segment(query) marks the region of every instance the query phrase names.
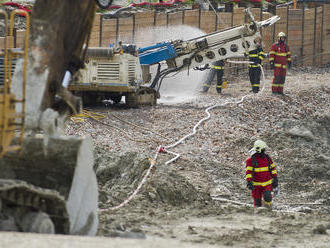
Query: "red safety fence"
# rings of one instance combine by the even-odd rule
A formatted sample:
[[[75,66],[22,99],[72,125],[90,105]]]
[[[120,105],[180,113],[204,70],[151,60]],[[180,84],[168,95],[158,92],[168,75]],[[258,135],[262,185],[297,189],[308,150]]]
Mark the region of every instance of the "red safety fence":
[[[4,6],[9,6],[14,8],[23,10],[29,12],[31,12],[31,9],[27,6],[25,6],[15,2],[6,2],[1,4]]]
[[[168,0],[170,1],[158,2],[149,2],[133,3],[128,6],[135,7],[169,7],[177,5],[175,4],[183,3],[186,1],[184,0]],[[118,9],[124,6],[114,5],[112,5],[108,8],[113,9]]]

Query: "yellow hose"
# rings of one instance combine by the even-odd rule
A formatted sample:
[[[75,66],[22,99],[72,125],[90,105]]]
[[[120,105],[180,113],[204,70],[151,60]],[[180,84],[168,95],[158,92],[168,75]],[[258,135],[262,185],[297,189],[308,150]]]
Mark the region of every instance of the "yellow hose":
[[[89,111],[85,110],[84,110],[79,114],[74,115],[70,118],[74,123],[78,123],[83,122],[87,119],[85,118],[90,118],[95,120],[99,120],[105,118],[106,116],[106,115]]]

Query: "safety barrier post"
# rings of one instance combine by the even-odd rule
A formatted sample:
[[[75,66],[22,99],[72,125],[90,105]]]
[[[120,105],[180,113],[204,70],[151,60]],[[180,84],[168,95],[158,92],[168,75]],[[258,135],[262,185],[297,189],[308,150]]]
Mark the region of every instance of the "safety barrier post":
[[[116,17],[116,43],[118,43],[119,35],[119,17]]]
[[[218,29],[218,15],[215,15],[215,26],[214,31],[217,31]]]
[[[166,15],[166,26],[168,29],[169,21],[169,12],[167,12]]]
[[[198,27],[200,30],[201,26],[201,9],[199,6],[199,9],[198,14],[199,14],[198,21]]]
[[[289,41],[289,5],[287,5],[287,16],[286,29],[287,41]]]
[[[102,32],[103,24],[103,15],[100,15],[99,31],[99,47],[103,46],[102,45],[102,39],[103,39],[102,37],[103,33],[102,35],[103,30]]]
[[[313,40],[313,65],[315,65],[316,59],[316,55],[315,57],[316,53],[315,54],[316,50],[316,32],[317,26],[316,28],[317,22],[317,5],[315,5],[314,10],[314,25],[313,29],[314,27]]]
[[[302,16],[302,35],[301,39],[302,43],[301,44],[301,58],[303,58],[304,50],[304,32],[305,28],[304,30],[305,20],[305,7],[303,4],[303,8],[302,11],[303,9]]]
[[[155,10],[154,11],[154,15],[153,22],[153,26],[157,25],[156,24],[157,14]]]
[[[322,10],[321,25],[321,39],[320,50],[321,54],[320,61],[321,65],[323,65],[323,36],[324,20],[324,13],[325,9],[324,8],[324,3],[322,6]]]
[[[135,30],[136,18],[134,13],[132,17],[133,18],[132,23],[132,27],[133,25],[132,30],[132,42],[135,43]]]
[[[260,21],[263,21],[263,10],[261,5],[260,10]],[[262,30],[264,29],[260,29],[260,34],[262,38]]]
[[[276,34],[276,23],[274,23],[273,26],[273,37],[272,42],[276,41],[275,40]],[[276,15],[277,9],[275,6],[274,11],[275,12],[274,15]]]

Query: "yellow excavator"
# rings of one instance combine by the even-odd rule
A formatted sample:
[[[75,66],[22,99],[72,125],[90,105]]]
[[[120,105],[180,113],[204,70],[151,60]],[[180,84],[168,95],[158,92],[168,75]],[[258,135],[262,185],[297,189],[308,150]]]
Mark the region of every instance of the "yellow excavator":
[[[65,71],[71,68],[79,69],[79,58],[83,57],[88,45],[88,40],[97,6],[108,7],[112,1],[76,0],[65,1],[61,0],[37,0],[33,7],[31,21],[29,14],[21,10],[15,10],[9,14],[5,11],[0,11],[1,18],[4,22],[5,41],[0,56],[2,60],[0,90],[0,230],[44,233],[92,235],[96,235],[98,224],[98,195],[97,182],[93,167],[93,146],[90,138],[74,137],[65,136],[63,130],[66,118],[71,114],[79,111],[80,101],[64,88],[61,84]],[[26,16],[25,44],[23,49],[13,48],[13,32],[16,15]],[[13,72],[13,60],[16,64]]]

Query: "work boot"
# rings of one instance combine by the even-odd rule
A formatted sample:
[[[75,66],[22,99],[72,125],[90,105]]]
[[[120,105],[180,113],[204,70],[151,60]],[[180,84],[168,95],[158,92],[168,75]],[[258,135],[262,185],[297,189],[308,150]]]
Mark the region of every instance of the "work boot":
[[[253,93],[258,93],[259,91],[259,89],[254,87],[252,90]]]
[[[257,207],[259,208],[254,208],[254,214],[259,214],[268,213],[269,211],[269,209],[265,207]]]
[[[272,210],[272,202],[270,201],[271,202],[264,201],[263,204],[264,202],[264,207],[265,207],[270,210]]]
[[[222,89],[221,85],[217,85],[216,90],[220,95],[222,90]]]
[[[204,93],[206,93],[209,89],[209,87],[205,86],[203,86],[202,91]]]

